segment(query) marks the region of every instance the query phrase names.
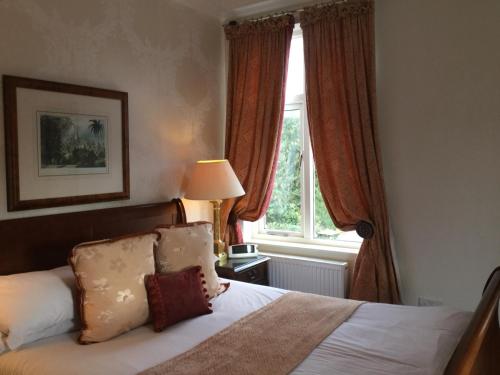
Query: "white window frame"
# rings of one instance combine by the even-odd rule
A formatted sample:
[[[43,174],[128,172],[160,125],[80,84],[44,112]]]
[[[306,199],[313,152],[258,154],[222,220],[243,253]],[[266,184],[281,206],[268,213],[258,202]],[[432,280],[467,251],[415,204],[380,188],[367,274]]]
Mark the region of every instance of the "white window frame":
[[[305,94],[302,94],[288,100],[285,105],[285,111],[290,110],[301,110],[301,150],[302,154],[301,173],[301,222],[302,232],[290,232],[281,230],[265,229],[265,216],[254,223],[245,223],[245,229],[246,239],[250,242],[257,242],[261,241],[283,243],[303,244],[306,246],[317,245],[334,250],[338,250],[343,248],[348,252],[357,252],[360,247],[361,241],[346,241],[319,239],[314,237],[314,172],[315,170],[310,139],[307,117]],[[296,28],[293,34],[293,38],[302,37],[302,30]]]
[[[299,95],[285,105],[284,111],[300,110],[301,114],[300,125],[301,123],[300,134],[301,138],[300,142],[301,148],[300,153],[302,158],[300,178],[301,192],[301,232],[295,232],[282,230],[270,229],[265,229],[265,222],[266,216],[257,222],[256,229],[254,232],[255,235],[263,234],[272,238],[280,237],[298,239],[307,237],[307,231],[309,226],[308,222],[310,215],[304,203],[307,198],[311,193],[305,185],[309,171],[309,169],[304,165],[306,164],[305,160],[310,158],[305,156],[306,142],[309,142],[309,135],[306,134],[308,129],[304,125],[307,120],[307,117],[305,111],[304,95]]]
[[[360,246],[360,242],[354,241],[346,241],[319,239],[314,237],[314,172],[315,170],[309,133],[305,101],[304,95],[299,95],[285,105],[285,110],[301,110],[301,144],[302,148],[301,179],[301,220],[302,232],[292,232],[270,229],[265,229],[265,216],[261,219],[251,224],[251,236],[250,240],[257,242],[260,240],[275,242],[280,242],[299,243],[313,245],[320,245],[328,247],[342,248],[358,250]]]

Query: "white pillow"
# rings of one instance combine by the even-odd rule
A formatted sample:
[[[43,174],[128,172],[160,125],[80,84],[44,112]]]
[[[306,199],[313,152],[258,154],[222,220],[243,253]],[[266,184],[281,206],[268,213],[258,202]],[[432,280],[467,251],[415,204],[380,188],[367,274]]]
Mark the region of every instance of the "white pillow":
[[[77,329],[74,301],[75,281],[73,273],[69,265],[51,270],[0,276],[0,353],[9,349],[14,350],[25,344],[44,338],[72,331]]]

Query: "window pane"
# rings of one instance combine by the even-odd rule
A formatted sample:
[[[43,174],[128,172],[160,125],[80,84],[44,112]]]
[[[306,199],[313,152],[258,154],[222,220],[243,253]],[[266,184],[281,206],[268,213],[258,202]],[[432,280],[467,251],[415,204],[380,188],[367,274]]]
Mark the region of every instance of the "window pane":
[[[304,94],[305,71],[304,64],[303,37],[294,37],[291,42],[286,87],[286,102],[289,103],[295,102],[295,96]]]
[[[328,212],[320,191],[318,177],[315,169],[314,174],[314,237],[318,239],[345,241],[360,242],[362,239],[353,231],[344,232],[336,228]]]
[[[277,170],[274,187],[269,207],[266,216],[265,228],[269,230],[277,230],[291,232],[298,232],[302,233],[301,196],[301,110],[285,110],[284,116],[283,128]]]
[[[341,234],[340,230],[336,228],[329,214],[321,194],[319,187],[319,183],[316,171],[315,169],[314,174],[314,237],[321,239],[335,240]]]

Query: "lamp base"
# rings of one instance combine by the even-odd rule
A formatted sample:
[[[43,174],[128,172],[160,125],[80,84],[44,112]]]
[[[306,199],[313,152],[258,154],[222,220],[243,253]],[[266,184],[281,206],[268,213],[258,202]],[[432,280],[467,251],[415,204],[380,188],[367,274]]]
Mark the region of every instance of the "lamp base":
[[[214,239],[214,254],[218,256],[220,254],[225,252],[225,244],[222,240],[218,239]]]
[[[221,266],[227,263],[228,256],[226,252],[225,251],[225,245],[223,241],[220,240],[217,242],[214,241],[214,251],[215,255],[217,255],[219,259],[219,265],[221,265]]]
[[[228,256],[226,252],[220,252],[218,256],[218,262],[219,266],[223,266],[227,263],[228,259]]]
[[[219,257],[219,264],[227,262],[227,254],[225,251],[225,243],[221,240],[220,225],[220,207],[223,200],[212,200],[211,203],[213,204],[214,212],[214,251],[215,255]]]

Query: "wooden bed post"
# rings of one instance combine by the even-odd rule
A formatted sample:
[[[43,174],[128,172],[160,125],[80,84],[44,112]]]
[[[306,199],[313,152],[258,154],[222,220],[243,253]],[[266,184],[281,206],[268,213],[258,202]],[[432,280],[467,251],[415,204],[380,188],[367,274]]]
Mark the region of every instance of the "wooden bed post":
[[[447,375],[495,375],[500,374],[500,329],[498,317],[498,309],[500,293],[500,267],[497,267],[492,273],[489,278],[484,289],[483,296],[477,308],[448,365],[444,374]]]

